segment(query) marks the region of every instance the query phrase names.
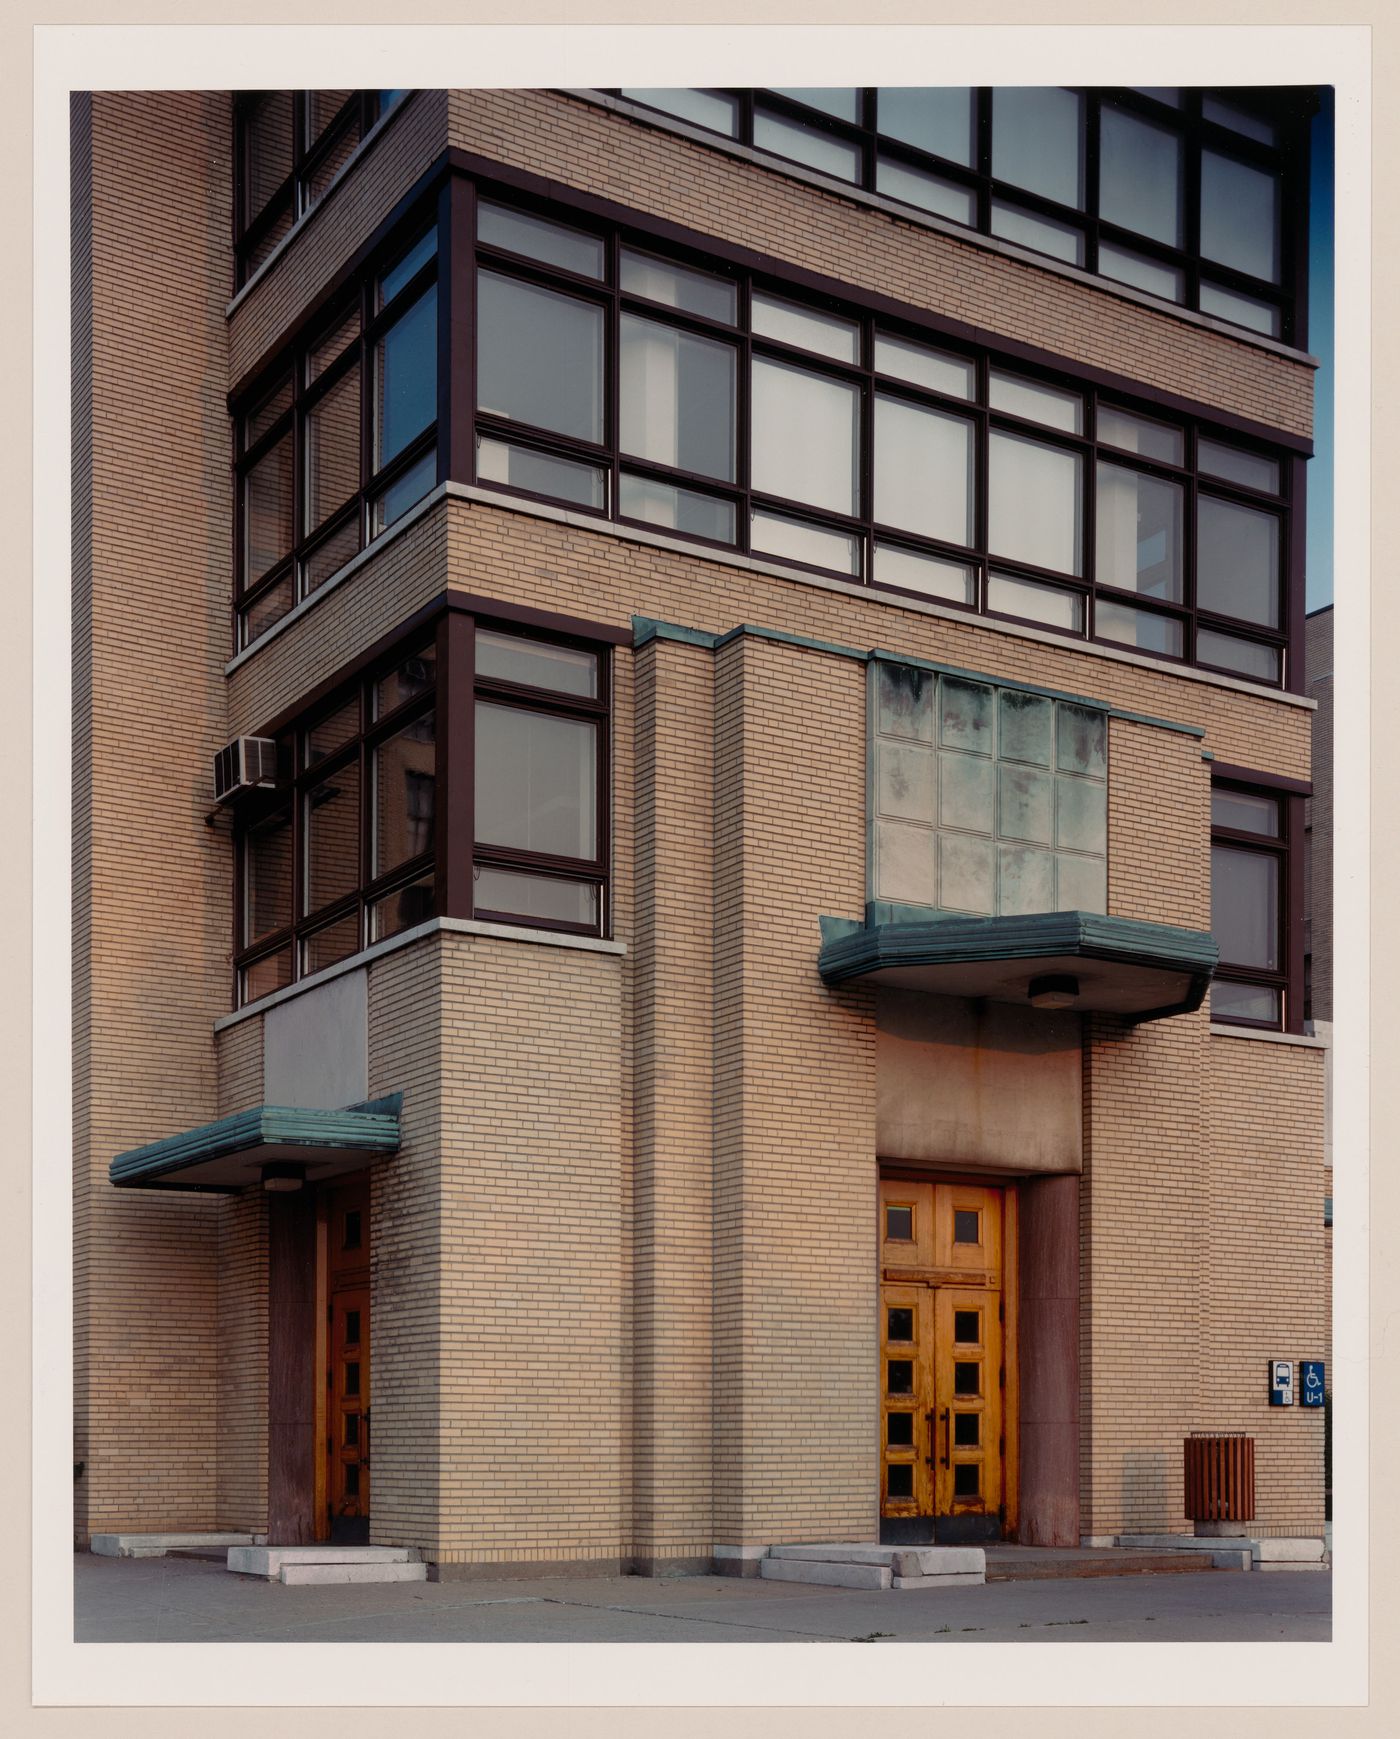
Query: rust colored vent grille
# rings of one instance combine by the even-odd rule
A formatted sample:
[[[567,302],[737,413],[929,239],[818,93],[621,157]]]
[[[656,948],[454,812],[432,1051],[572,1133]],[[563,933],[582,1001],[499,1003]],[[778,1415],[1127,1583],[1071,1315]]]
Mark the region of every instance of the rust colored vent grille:
[[[1200,1522],[1225,1521],[1248,1521],[1254,1519],[1254,1439],[1243,1434],[1193,1434],[1184,1440],[1184,1474],[1185,1518]]]

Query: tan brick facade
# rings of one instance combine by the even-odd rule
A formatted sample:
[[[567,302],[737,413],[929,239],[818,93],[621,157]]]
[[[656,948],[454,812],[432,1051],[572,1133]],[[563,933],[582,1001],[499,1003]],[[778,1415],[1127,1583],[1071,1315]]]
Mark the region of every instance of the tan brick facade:
[[[234,734],[260,731],[446,591],[625,628],[638,616],[701,632],[617,649],[611,699],[612,949],[444,928],[367,961],[367,1096],[402,1093],[402,1150],[372,1171],[373,1540],[411,1545],[452,1574],[502,1562],[703,1566],[719,1546],[874,1536],[878,1528],[876,1015],[869,987],[826,988],[817,973],[820,916],[861,920],[867,897],[867,679],[871,649],[1052,689],[1118,709],[1108,728],[1109,914],[1203,931],[1210,926],[1209,759],[1290,779],[1308,777],[1310,713],[1287,699],[1039,635],[455,493],[439,500],[229,672],[229,387],[259,363],[449,144],[1291,432],[1307,432],[1312,378],[1302,365],[555,93],[455,92],[418,95],[228,316],[229,108],[220,97],[95,97],[74,124],[92,185],[77,214],[91,269],[89,411],[79,401],[77,1199],[79,1539],[98,1527],[260,1527],[267,1514],[268,1231],[263,1193],[204,1199],[112,1191],[105,1170],[115,1152],[263,1102],[263,1017],[227,1023],[231,975],[229,824],[205,825],[212,754]],[[1264,1361],[1324,1347],[1322,1053],[1305,1045],[1221,1034],[1202,1011],[1142,1025],[1085,1017],[1078,1265],[1079,1523],[1084,1536],[1181,1529],[1181,1437],[1192,1429],[1250,1429],[1259,1444],[1258,1532],[1321,1530],[1321,1416],[1268,1409]],[[130,279],[131,241],[169,208],[158,240],[173,292],[156,300]],[[176,192],[158,142],[175,124],[206,141],[197,177]]]

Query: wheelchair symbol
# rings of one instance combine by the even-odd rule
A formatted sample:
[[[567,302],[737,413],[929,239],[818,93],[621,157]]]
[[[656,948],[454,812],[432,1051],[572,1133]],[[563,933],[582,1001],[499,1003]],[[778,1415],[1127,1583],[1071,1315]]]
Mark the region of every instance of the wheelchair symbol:
[[[1307,1388],[1311,1390],[1321,1388],[1321,1380],[1317,1371],[1311,1368],[1307,1370],[1305,1380]]]

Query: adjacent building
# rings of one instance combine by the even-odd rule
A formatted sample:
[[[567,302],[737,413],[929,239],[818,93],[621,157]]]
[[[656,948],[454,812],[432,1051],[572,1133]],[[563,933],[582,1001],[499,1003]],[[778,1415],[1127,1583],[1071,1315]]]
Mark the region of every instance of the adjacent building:
[[[893,89],[91,93],[73,101],[76,986],[76,1531],[232,1529],[412,1546],[445,1577],[536,1566],[732,1570],[777,1541],[1014,1538],[1041,1545],[1183,1529],[1182,1438],[1244,1430],[1257,1441],[1257,1533],[1321,1533],[1322,1410],[1270,1405],[1270,1361],[1319,1358],[1326,1343],[1322,1044],[1305,1029],[1303,892],[1313,702],[1306,693],[1303,533],[1314,380],[1306,343],[1307,90]]]

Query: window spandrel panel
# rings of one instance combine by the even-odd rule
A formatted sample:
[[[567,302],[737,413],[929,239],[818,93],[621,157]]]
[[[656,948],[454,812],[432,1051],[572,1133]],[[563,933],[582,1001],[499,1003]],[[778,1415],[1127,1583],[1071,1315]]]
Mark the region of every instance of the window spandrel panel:
[[[487,271],[479,272],[477,364],[479,410],[599,444],[603,438],[603,312],[599,305]]]
[[[475,781],[476,837],[480,843],[577,859],[593,859],[596,848],[597,725],[482,701],[476,707]]]

